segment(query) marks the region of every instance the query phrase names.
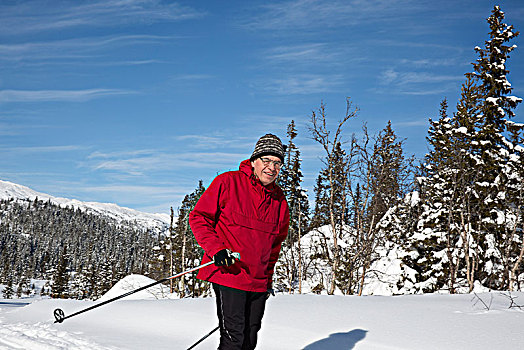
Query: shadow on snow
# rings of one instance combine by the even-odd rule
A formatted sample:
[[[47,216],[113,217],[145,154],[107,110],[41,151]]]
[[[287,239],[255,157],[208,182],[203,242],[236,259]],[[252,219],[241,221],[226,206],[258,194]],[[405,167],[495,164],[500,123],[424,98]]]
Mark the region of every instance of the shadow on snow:
[[[0,308],[1,306],[12,307],[21,307],[31,304],[28,302],[19,302],[15,301],[11,302],[7,301],[0,301]]]
[[[365,338],[367,331],[360,329],[355,329],[346,333],[338,333],[330,334],[328,338],[322,339],[311,344],[302,349],[304,350],[346,350],[353,349],[357,342],[358,342]]]

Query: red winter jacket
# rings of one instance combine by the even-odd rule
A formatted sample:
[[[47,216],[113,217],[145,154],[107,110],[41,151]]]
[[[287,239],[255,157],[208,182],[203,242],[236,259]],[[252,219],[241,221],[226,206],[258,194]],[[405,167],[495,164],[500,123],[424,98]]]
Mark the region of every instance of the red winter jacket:
[[[289,221],[289,212],[287,203],[281,189],[275,183],[265,187],[255,178],[249,159],[241,163],[238,171],[230,171],[217,176],[206,191],[202,195],[189,217],[190,226],[198,243],[205,251],[202,263],[209,262],[218,251],[226,248],[233,252],[240,252],[241,260],[228,267],[218,267],[211,265],[200,270],[196,278],[247,291],[264,292],[272,286],[272,277],[281,246],[288,233]]]

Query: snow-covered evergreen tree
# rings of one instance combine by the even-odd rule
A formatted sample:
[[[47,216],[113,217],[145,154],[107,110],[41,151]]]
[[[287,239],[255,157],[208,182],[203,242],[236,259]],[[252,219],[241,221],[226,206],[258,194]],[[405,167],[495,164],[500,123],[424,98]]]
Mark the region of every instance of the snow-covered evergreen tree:
[[[283,242],[278,262],[276,266],[274,282],[274,287],[291,293],[300,290],[301,280],[303,274],[302,253],[300,245],[300,237],[308,230],[309,210],[309,204],[306,190],[301,187],[303,175],[301,169],[301,163],[300,152],[294,141],[297,135],[295,122],[292,120],[288,126],[287,133],[289,139],[286,151],[284,165],[279,176],[278,183],[285,195],[288,203],[290,214],[290,222],[287,240]]]
[[[3,290],[2,293],[3,298],[7,299],[11,299],[13,297],[14,293],[13,284],[13,280],[11,276],[7,277],[5,281],[4,280],[5,285]]]
[[[197,243],[189,224],[189,214],[194,208],[201,196],[206,191],[201,179],[194,191],[185,197],[179,210],[178,220],[176,225],[174,241],[175,241],[176,256],[180,256],[180,265],[177,266],[180,270],[176,272],[183,271],[198,266],[204,253],[203,249]],[[179,292],[181,297],[189,297],[210,296],[210,291],[209,283],[196,279],[197,272],[184,275],[179,281]]]
[[[510,134],[509,142],[508,146],[509,150],[508,161],[502,170],[506,181],[506,203],[511,203],[505,209],[506,226],[505,224],[506,236],[511,239],[507,242],[508,247],[506,256],[509,282],[509,291],[522,290],[521,287],[524,282],[524,266],[523,262],[524,254],[524,151],[524,124],[507,121],[507,127]]]
[[[59,260],[53,275],[53,281],[51,287],[51,298],[69,298],[69,277],[70,279],[68,268],[69,263],[68,258],[67,251],[65,247],[63,247],[60,255]]]
[[[515,32],[513,26],[503,22],[504,15],[499,6],[495,6],[491,15],[487,20],[490,28],[489,37],[484,48],[475,47],[479,57],[473,65],[474,69],[472,76],[477,79],[479,86],[479,93],[482,97],[479,101],[480,117],[480,124],[478,128],[476,148],[472,151],[476,158],[479,171],[479,177],[476,183],[476,191],[480,203],[482,230],[484,234],[481,242],[485,257],[485,264],[479,277],[482,283],[494,289],[508,289],[510,267],[508,263],[513,257],[511,246],[515,238],[507,229],[509,223],[506,208],[517,203],[508,203],[506,186],[508,179],[503,170],[508,161],[511,153],[510,144],[505,136],[507,129],[507,121],[515,116],[514,109],[523,99],[511,95],[512,89],[511,85],[507,79],[508,71],[506,65],[511,53],[516,47],[507,43],[518,36],[520,32]]]
[[[504,15],[499,7],[495,6],[488,20],[490,27],[490,37],[484,48],[476,47],[479,58],[474,65],[474,72],[466,74],[468,80],[463,84],[461,98],[452,117],[447,116],[447,102],[442,103],[439,119],[431,124],[428,136],[431,151],[426,157],[421,170],[421,209],[416,228],[408,234],[404,262],[417,271],[415,289],[427,292],[444,289],[452,293],[462,290],[472,291],[476,281],[487,287],[497,289],[510,289],[510,280],[517,284],[521,269],[519,260],[522,237],[518,228],[519,214],[515,208],[522,208],[518,193],[524,179],[518,175],[518,165],[521,161],[519,133],[515,128],[511,143],[507,138],[509,121],[514,115],[514,109],[522,99],[510,95],[512,90],[507,78],[506,62],[515,46],[507,46],[507,42],[518,35],[512,27],[502,22]]]

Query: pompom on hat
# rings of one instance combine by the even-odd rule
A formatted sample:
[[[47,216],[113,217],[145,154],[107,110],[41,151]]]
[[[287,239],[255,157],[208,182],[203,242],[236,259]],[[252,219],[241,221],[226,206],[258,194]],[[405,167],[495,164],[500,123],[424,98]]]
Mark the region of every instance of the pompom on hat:
[[[272,155],[278,157],[284,163],[284,157],[286,146],[284,146],[279,138],[275,135],[268,133],[260,138],[257,142],[254,149],[253,153],[250,158],[252,161],[260,157],[267,155]]]

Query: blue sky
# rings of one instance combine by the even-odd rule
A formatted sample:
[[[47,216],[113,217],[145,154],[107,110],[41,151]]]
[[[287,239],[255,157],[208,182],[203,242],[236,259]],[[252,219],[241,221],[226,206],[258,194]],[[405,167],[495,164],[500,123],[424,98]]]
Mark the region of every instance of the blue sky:
[[[15,182],[52,195],[88,201],[110,202],[148,212],[169,212],[169,206],[178,207],[184,195],[191,192],[201,178],[207,186],[217,173],[238,168],[239,162],[249,156],[258,137],[270,131],[286,139],[286,126],[292,119],[297,123],[299,135],[296,141],[302,153],[305,186],[310,192],[321,165],[322,150],[311,140],[307,127],[311,114],[324,101],[328,118],[334,124],[344,115],[346,96],[360,109],[358,118],[348,123],[344,136],[347,140],[366,123],[371,134],[377,133],[390,119],[397,135],[406,139],[405,151],[420,158],[427,150],[425,139],[429,118],[437,115],[440,101],[446,96],[453,112],[465,74],[476,57],[473,48],[487,40],[488,27],[486,21],[494,4],[500,4],[507,22],[524,31],[524,3],[518,0],[497,2],[479,0],[447,1],[404,0],[180,1],[153,0],[36,1],[1,1],[0,6],[0,179]],[[513,53],[508,65],[514,95],[524,97],[524,51],[520,46]],[[515,121],[524,121],[518,108]],[[521,35],[512,43],[520,45]]]

